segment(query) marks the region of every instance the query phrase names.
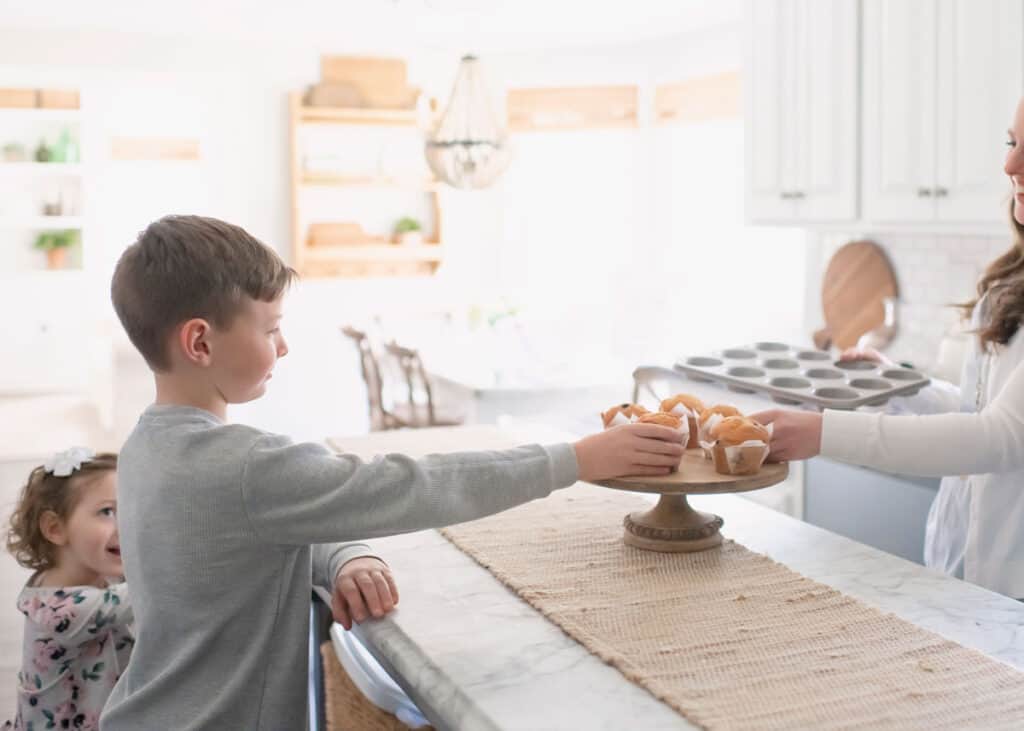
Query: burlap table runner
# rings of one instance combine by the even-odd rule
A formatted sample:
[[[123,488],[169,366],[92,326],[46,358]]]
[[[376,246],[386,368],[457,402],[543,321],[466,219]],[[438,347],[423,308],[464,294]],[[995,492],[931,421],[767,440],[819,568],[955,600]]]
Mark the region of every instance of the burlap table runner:
[[[660,554],[623,545],[621,516],[648,503],[633,495],[588,487],[572,489],[502,514],[444,530],[443,534],[581,644],[696,724],[709,729],[1024,729],[1024,675],[1005,665],[799,575],[768,558],[729,540],[721,548],[693,554]]]

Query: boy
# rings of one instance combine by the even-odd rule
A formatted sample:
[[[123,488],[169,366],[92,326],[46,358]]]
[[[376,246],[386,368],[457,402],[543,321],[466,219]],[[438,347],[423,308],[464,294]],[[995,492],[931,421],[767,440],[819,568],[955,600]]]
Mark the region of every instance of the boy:
[[[171,216],[152,223],[122,255],[112,280],[112,299],[122,325],[155,374],[156,395],[122,449],[119,466],[119,519],[126,577],[136,599],[136,645],[132,661],[111,694],[101,723],[105,731],[149,729],[306,729],[308,607],[312,580],[332,591],[335,617],[345,625],[391,611],[398,595],[386,565],[361,543],[337,543],[463,522],[504,510],[582,480],[629,474],[664,474],[679,461],[684,449],[677,432],[654,425],[631,425],[590,436],[576,443],[428,457],[420,460],[392,454],[368,462],[243,426],[225,424],[227,404],[253,400],[263,395],[276,361],[289,352],[279,326],[283,295],[295,273],[271,250],[239,228],[207,217]]]

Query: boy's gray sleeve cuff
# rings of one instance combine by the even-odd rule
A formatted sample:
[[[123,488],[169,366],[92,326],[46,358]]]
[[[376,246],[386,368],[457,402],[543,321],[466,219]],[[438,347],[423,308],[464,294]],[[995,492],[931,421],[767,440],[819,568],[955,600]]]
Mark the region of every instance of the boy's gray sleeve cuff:
[[[552,481],[551,490],[569,487],[579,479],[579,469],[574,446],[568,443],[542,446],[551,459]]]
[[[347,544],[341,544],[332,554],[328,562],[327,579],[329,584],[333,585],[334,581],[343,565],[352,560],[357,558],[370,557],[383,561],[373,550],[369,545],[361,543],[351,543]]]

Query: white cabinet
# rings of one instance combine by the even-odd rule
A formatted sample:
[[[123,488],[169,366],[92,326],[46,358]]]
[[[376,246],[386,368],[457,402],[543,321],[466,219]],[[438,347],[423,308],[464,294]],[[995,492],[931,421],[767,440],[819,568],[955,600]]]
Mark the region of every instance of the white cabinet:
[[[1006,149],[1004,143],[1016,103],[1024,90],[1024,4],[1019,0],[915,0],[864,0],[863,159],[863,217],[870,222],[943,222],[998,223],[1004,220],[1008,183],[1001,171]]]
[[[746,89],[746,218],[756,222],[813,222],[848,221],[857,218],[857,155],[859,6],[857,0],[751,0],[747,5],[748,28],[745,65]]]

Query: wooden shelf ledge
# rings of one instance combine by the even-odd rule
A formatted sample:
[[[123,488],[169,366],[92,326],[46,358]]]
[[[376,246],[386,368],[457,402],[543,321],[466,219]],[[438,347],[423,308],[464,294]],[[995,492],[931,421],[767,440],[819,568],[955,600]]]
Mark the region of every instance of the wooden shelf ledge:
[[[431,193],[439,188],[439,181],[428,179],[419,179],[372,176],[350,176],[327,173],[305,172],[301,179],[303,185],[312,186],[354,187],[373,188],[386,188],[420,190]]]
[[[415,261],[438,262],[443,260],[443,245],[428,243],[420,245],[410,245],[377,243],[328,246],[322,245],[307,247],[303,253],[303,259],[312,262],[335,261]]]
[[[299,120],[305,123],[328,123],[399,126],[415,126],[417,122],[417,110],[356,108],[320,107],[300,106],[298,115]]]

